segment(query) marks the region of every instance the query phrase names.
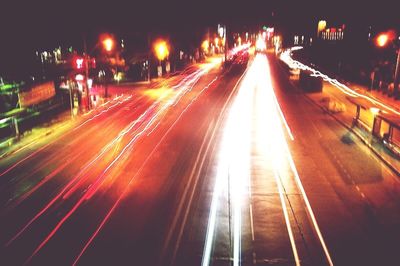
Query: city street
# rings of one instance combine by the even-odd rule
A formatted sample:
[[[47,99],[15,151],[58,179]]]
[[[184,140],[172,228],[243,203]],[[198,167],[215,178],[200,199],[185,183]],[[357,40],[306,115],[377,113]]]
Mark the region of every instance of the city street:
[[[400,239],[400,180],[358,138],[316,105],[292,84],[274,55],[259,53],[250,58],[247,68],[242,71],[223,69],[220,58],[207,61],[177,75],[167,78],[151,88],[127,89],[90,113],[75,121],[74,125],[42,139],[0,161],[0,261],[7,265],[200,265],[390,265],[397,260],[397,243]]]
[[[210,260],[215,265],[262,265],[266,264],[287,265],[391,265],[396,259],[396,242],[399,238],[399,180],[365,145],[335,120],[316,106],[300,91],[291,84],[276,60],[271,55],[270,60],[273,86],[288,126],[280,113],[279,108],[274,110],[273,93],[268,85],[267,68],[264,63],[254,67],[258,77],[251,76],[241,89],[253,91],[242,97],[239,90],[237,98],[243,97],[241,104],[241,115],[235,114],[237,124],[230,127],[236,133],[224,133],[221,141],[225,138],[239,146],[226,152],[232,156],[230,163],[215,157],[206,176],[214,177],[213,183],[217,183],[220,177],[221,186],[207,184],[199,198],[208,198],[208,202],[197,207],[189,217],[195,217],[186,230],[186,243],[182,247],[181,265],[209,265]],[[214,232],[210,235],[211,208],[215,199],[216,205]],[[206,247],[195,249],[204,242],[207,246],[209,234],[211,241],[210,259],[206,253]],[[237,247],[241,255],[235,260],[235,236],[240,242]],[[235,223],[240,223],[239,233],[235,232]],[[252,135],[251,142],[240,143]],[[237,208],[242,214],[235,220]],[[208,228],[200,221],[208,219]],[[250,124],[248,128],[243,126],[246,120]],[[240,182],[234,178],[243,178]]]

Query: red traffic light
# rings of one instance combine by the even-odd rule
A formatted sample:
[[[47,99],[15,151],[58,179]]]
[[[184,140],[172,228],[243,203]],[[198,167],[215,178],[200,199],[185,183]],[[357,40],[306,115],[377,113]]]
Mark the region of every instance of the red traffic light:
[[[75,68],[78,69],[83,69],[84,63],[84,59],[81,57],[77,57],[79,58],[75,58],[74,62],[75,64]]]

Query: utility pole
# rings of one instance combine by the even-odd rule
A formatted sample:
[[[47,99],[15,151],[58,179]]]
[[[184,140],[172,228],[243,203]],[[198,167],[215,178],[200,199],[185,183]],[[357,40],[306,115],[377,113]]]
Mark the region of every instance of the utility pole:
[[[69,92],[70,100],[70,104],[71,118],[75,117],[74,116],[73,107],[73,102],[72,89],[71,85],[68,81]]]
[[[397,59],[395,71],[394,78],[394,97],[396,100],[399,96],[398,86],[399,84],[399,80],[400,62],[400,48],[398,48],[397,51]]]
[[[84,51],[85,57],[84,55],[85,61],[85,86],[84,86],[86,91],[87,99],[87,107],[89,111],[91,109],[90,102],[90,96],[88,83],[89,73],[89,62],[88,64],[89,57],[87,53],[87,48],[86,37],[84,34],[83,37]]]
[[[152,51],[151,42],[151,37],[149,33],[148,34],[147,38],[148,44],[148,55],[147,66],[148,70],[147,73],[147,77],[149,84],[151,81],[151,66],[150,68],[151,64],[150,65],[151,57],[151,49]]]
[[[224,29],[225,45],[224,49],[225,53],[225,59],[224,59],[226,63],[227,59],[228,45],[228,40],[227,31],[228,33],[227,29],[227,25],[225,25]]]

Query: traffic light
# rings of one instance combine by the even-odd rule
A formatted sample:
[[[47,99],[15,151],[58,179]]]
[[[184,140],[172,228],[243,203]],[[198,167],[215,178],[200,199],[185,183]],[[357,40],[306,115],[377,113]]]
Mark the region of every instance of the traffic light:
[[[83,69],[84,65],[84,58],[80,57],[76,57],[78,58],[75,58],[74,63],[74,68],[79,70]]]

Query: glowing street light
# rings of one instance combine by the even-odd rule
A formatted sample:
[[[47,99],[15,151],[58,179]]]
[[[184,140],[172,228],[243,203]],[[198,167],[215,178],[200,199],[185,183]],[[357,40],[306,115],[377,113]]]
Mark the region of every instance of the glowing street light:
[[[162,67],[161,62],[168,57],[169,53],[169,49],[166,41],[160,40],[154,44],[154,48],[155,54],[159,61],[159,64],[157,68],[158,76],[161,77],[162,75]],[[166,67],[166,71],[169,72],[169,62],[167,62]]]
[[[208,52],[209,46],[209,41],[208,40],[204,40],[201,46],[202,46],[202,49],[206,52]]]
[[[106,37],[108,38],[105,38],[102,42],[104,48],[107,52],[111,52],[113,50],[114,46],[114,40],[110,37]]]
[[[398,88],[399,83],[400,67],[400,47],[396,47],[395,41],[396,37],[395,35],[396,35],[394,31],[387,31],[389,32],[382,33],[377,36],[376,41],[377,46],[382,47],[384,47],[390,43],[388,42],[392,42],[393,46],[395,46],[397,54],[397,57],[395,70],[393,83],[394,87],[393,90],[394,98],[397,98],[399,93]]]
[[[169,53],[168,46],[166,42],[164,41],[159,41],[155,43],[154,47],[155,53],[157,57],[160,62],[166,58],[168,57]]]
[[[389,38],[388,34],[384,33],[379,35],[378,36],[376,39],[376,43],[379,47],[383,47],[386,46],[389,40]]]
[[[216,47],[218,47],[219,42],[219,38],[217,36],[214,41]]]

